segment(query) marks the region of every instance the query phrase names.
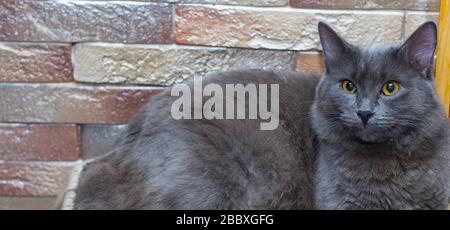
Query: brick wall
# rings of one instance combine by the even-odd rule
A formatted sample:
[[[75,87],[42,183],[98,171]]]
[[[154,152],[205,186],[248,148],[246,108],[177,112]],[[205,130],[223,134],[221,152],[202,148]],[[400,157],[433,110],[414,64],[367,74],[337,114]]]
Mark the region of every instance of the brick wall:
[[[132,1],[54,1],[0,0],[0,209],[44,209],[51,208],[62,191],[73,189],[76,184],[79,172],[84,162],[107,151],[118,132],[124,128],[124,123],[145,103],[162,88],[189,77],[227,69],[246,68],[287,69],[302,71],[322,72],[323,67],[316,26],[318,20],[329,22],[352,42],[400,41],[410,34],[418,25],[427,20],[437,21],[439,0],[404,0],[396,1],[374,0],[176,0]],[[70,200],[74,194],[69,192],[66,197],[65,208],[70,208]]]

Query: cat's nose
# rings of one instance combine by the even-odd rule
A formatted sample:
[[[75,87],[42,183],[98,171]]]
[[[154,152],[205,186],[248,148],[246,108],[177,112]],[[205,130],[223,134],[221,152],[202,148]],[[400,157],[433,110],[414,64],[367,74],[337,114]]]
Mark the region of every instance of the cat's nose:
[[[372,116],[373,118],[374,112],[371,111],[359,110],[357,111],[357,115],[361,120],[364,124],[367,124],[368,121]]]

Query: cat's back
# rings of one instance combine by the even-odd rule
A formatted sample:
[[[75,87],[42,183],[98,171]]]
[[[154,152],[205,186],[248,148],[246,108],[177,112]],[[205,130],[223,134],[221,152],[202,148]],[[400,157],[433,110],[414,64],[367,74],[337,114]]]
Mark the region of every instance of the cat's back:
[[[171,96],[171,89],[166,90],[150,102],[129,125],[128,130],[111,155],[94,164],[84,172],[77,194],[77,208],[150,209],[217,209],[312,208],[312,169],[311,156],[313,149],[309,123],[309,109],[314,97],[315,87],[319,79],[318,75],[278,71],[248,70],[250,71],[230,71],[211,75],[202,81],[203,87],[214,83],[222,88],[224,109],[223,119],[180,119],[174,119],[171,109],[173,104],[179,98]],[[226,85],[255,85],[257,90],[267,87],[267,109],[273,108],[274,103],[279,103],[277,128],[272,130],[261,130],[261,124],[265,119],[239,119],[235,116],[226,120],[226,103],[232,99],[236,99],[237,93],[232,97],[226,97]],[[252,103],[258,103],[258,109],[261,101],[247,98],[244,108],[248,109]],[[192,115],[203,108],[191,103]],[[192,90],[195,84],[190,80],[187,84]],[[278,87],[278,98],[274,97],[276,93],[272,89]],[[104,195],[105,191],[110,191],[108,196]]]

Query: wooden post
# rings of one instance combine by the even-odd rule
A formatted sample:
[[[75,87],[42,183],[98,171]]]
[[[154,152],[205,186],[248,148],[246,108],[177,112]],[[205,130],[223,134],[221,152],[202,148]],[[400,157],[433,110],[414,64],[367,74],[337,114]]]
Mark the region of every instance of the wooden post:
[[[442,99],[446,113],[449,115],[450,109],[450,0],[441,0],[440,17],[439,26],[438,45],[437,52],[436,75],[436,85],[437,93]]]

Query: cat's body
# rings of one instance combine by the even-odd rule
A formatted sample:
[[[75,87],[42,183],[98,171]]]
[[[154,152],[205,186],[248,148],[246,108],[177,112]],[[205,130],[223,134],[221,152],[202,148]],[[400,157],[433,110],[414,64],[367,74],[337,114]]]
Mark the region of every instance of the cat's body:
[[[171,97],[169,89],[156,98],[131,122],[127,131],[112,153],[88,166],[82,177],[75,204],[76,209],[332,209],[445,209],[450,195],[450,142],[449,125],[435,94],[430,68],[435,44],[435,27],[425,23],[403,46],[385,46],[374,49],[355,47],[343,41],[328,27],[322,24],[319,29],[327,67],[326,73],[321,79],[318,75],[288,72],[252,70],[219,73],[206,78],[203,83],[230,84],[279,84],[279,127],[270,131],[260,130],[261,120],[174,120],[171,116],[170,106],[177,97]]]
[[[77,192],[76,208],[81,209],[313,209],[312,162],[313,142],[309,124],[309,111],[313,100],[315,87],[319,79],[318,75],[291,72],[250,70],[226,72],[209,76],[204,81],[204,86],[210,83],[223,84],[279,84],[280,124],[278,128],[272,131],[260,130],[260,120],[216,120],[174,120],[170,113],[170,106],[177,97],[170,96],[170,90],[166,90],[149,104],[129,126],[126,135],[115,151],[100,161],[93,163],[83,175],[82,182]]]
[[[417,209],[447,209],[449,198],[448,179],[448,170],[449,166],[448,155],[449,150],[445,149],[433,149],[433,141],[428,140],[419,144],[425,148],[421,148],[427,156],[423,156],[421,152],[413,151],[410,156],[408,153],[369,146],[354,146],[347,148],[330,143],[321,143],[321,153],[317,159],[316,184],[316,205],[318,209],[400,209],[404,210]],[[435,150],[438,153],[431,153]],[[431,150],[426,149],[431,146]]]

